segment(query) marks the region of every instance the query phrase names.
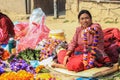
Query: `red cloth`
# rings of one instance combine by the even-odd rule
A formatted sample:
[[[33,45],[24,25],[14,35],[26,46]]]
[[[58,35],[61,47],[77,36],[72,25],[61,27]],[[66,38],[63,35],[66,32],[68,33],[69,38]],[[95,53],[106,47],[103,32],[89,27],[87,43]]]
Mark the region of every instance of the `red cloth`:
[[[84,66],[82,62],[82,55],[75,55],[77,56],[73,56],[69,58],[67,63],[66,66],[68,70],[72,71],[76,71],[76,72],[84,70]],[[64,58],[66,54],[67,51],[66,50],[62,50],[58,53],[57,57],[58,55],[58,62],[61,64],[63,64]]]
[[[73,53],[72,53],[68,60],[67,64],[66,65],[67,69],[71,71],[76,71],[76,72],[84,70],[86,70],[85,66],[84,68],[83,59],[83,54],[80,54],[76,55]],[[110,62],[110,61],[109,57],[105,56],[105,57],[102,56],[101,58],[100,56],[98,60],[100,61],[95,61],[95,66],[97,67],[99,67],[104,66],[102,65],[106,62]],[[62,64],[63,64],[64,58],[66,54],[67,51],[66,50],[62,50],[57,54],[58,58],[57,58],[59,63]],[[82,52],[83,50],[84,49],[80,46],[79,46],[74,50]],[[88,61],[89,61],[91,53],[88,53]]]
[[[105,51],[108,55],[113,63],[116,63],[118,60],[119,53],[117,52],[117,48],[120,47],[120,30],[117,28],[108,28],[104,30],[103,29],[104,34],[104,38],[105,44],[104,43]]]
[[[76,72],[84,70],[84,65],[82,61],[83,55],[76,55],[74,56],[73,56],[69,58],[67,63],[66,66],[68,70],[72,71],[76,71]]]
[[[12,22],[9,17],[4,14],[0,13],[0,27],[2,30],[3,35],[4,36],[0,37],[0,44],[7,44],[9,38],[9,34],[13,36],[15,35],[14,30],[14,26]]]

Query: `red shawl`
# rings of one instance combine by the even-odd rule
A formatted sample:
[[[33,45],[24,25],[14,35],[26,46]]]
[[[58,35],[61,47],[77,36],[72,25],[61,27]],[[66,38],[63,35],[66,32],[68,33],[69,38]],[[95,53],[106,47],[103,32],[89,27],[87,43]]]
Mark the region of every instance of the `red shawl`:
[[[9,34],[13,36],[15,35],[14,31],[13,27],[14,29],[14,26],[11,20],[4,14],[0,13],[0,27],[2,31],[2,35],[4,36],[0,37],[0,44],[6,44],[7,43],[9,38]]]
[[[104,38],[105,44],[104,42],[105,51],[108,55],[113,63],[116,63],[118,60],[119,52],[118,54],[117,48],[120,47],[120,30],[117,28],[108,28],[104,30],[103,29],[104,34]]]

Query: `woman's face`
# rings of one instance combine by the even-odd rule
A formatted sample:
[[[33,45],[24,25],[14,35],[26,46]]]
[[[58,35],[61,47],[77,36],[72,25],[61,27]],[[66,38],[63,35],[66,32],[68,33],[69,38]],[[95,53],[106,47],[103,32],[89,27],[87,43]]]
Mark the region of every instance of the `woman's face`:
[[[88,14],[84,13],[80,16],[79,21],[80,23],[83,28],[89,27],[91,25],[92,21],[92,20]]]

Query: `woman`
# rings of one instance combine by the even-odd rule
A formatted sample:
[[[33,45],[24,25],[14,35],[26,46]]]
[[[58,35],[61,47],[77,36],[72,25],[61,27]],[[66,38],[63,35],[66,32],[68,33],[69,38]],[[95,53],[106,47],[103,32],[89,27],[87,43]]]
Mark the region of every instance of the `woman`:
[[[14,32],[14,26],[12,22],[9,18],[9,17],[4,14],[0,12],[0,44],[7,44],[10,36],[13,37],[14,37],[15,33]]]
[[[57,55],[58,59],[57,57],[58,63],[54,63],[53,62],[52,67],[67,68],[67,69],[72,71],[76,71],[76,72],[88,69],[95,67],[99,67],[104,66],[102,65],[110,62],[110,60],[104,52],[104,48],[103,33],[100,25],[96,23],[92,23],[92,17],[89,11],[85,10],[81,10],[79,14],[78,15],[78,20],[81,25],[82,26],[77,27],[76,30],[75,34],[74,35],[72,40],[68,46],[68,49],[67,50],[63,50],[59,51],[59,53]]]

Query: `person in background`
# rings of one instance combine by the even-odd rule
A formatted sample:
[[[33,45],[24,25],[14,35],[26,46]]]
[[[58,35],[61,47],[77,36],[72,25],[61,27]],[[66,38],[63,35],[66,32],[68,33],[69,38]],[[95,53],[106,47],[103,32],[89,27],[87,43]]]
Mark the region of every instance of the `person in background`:
[[[80,26],[76,28],[76,31],[74,35],[72,40],[71,41],[68,46],[68,49],[66,50],[60,50],[57,54],[57,62],[52,64],[52,67],[63,68],[67,69],[71,71],[76,71],[76,72],[89,69],[95,67],[100,67],[105,65],[109,66],[113,66],[111,64],[111,62],[109,58],[104,51],[104,45],[103,32],[101,27],[100,24],[96,23],[93,23],[92,21],[92,17],[89,11],[87,10],[81,10],[78,15],[78,20],[80,24]]]
[[[8,16],[0,12],[0,44],[7,44],[10,37],[14,37],[15,34],[14,29],[14,25]]]

